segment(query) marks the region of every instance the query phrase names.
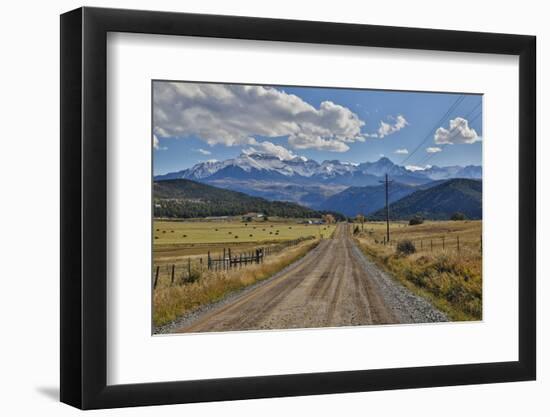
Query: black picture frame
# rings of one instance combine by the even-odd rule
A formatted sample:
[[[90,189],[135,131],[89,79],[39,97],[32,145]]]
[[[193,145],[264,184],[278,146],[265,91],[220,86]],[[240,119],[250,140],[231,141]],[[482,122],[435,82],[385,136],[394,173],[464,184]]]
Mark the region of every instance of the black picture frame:
[[[61,15],[61,369],[61,401],[79,408],[88,409],[276,397],[533,380],[536,376],[536,79],[536,38],[532,36],[439,30],[225,16],[94,8],[84,7]],[[108,32],[121,32],[344,45],[516,55],[519,59],[519,355],[519,361],[506,362],[265,376],[107,386],[107,262],[107,180],[106,41]]]

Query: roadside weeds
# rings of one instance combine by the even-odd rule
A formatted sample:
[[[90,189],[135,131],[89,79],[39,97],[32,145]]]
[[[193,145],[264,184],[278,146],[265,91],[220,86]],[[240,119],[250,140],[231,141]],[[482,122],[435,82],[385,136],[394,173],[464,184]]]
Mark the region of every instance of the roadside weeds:
[[[393,247],[387,246],[382,246],[363,238],[355,238],[359,248],[380,267],[391,274],[396,279],[412,292],[429,300],[435,306],[443,312],[453,321],[477,321],[482,319],[482,286],[481,253],[470,250],[464,250],[459,253],[448,251],[440,251],[433,253],[417,253],[406,256],[397,254]]]
[[[200,277],[195,282],[177,286],[163,286],[156,289],[153,296],[153,323],[156,327],[164,325],[175,320],[179,317],[207,304],[217,302],[232,293],[269,278],[287,266],[302,258],[319,244],[321,240],[307,241],[297,246],[284,251],[279,254],[269,258],[264,263],[248,266],[244,268],[227,271],[203,271]]]

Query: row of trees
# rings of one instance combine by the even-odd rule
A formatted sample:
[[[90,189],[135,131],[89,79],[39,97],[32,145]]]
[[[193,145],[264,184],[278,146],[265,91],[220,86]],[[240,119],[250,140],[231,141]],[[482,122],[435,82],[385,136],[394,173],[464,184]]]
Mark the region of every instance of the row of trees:
[[[262,204],[263,203],[255,204],[248,201],[210,201],[206,202],[182,200],[175,199],[173,200],[155,200],[154,217],[177,218],[190,218],[220,216],[233,216],[242,215],[248,212],[254,212],[261,213],[267,216],[289,217],[300,218],[318,218],[322,216],[322,212],[307,209],[297,205],[272,203]]]

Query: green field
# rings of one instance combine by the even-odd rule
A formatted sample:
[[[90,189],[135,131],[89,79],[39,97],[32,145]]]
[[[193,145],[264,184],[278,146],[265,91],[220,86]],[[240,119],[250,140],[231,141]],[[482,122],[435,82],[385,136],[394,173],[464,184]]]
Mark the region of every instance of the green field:
[[[309,237],[324,238],[331,237],[336,225],[324,225],[304,224],[302,220],[281,219],[281,221],[254,221],[246,223],[240,220],[214,221],[177,221],[155,220],[153,224],[154,257],[155,263],[176,262],[180,259],[191,256],[200,256],[205,254],[209,251],[214,252],[221,251],[225,248],[230,248],[239,251],[244,251],[261,246],[274,244],[289,240]]]

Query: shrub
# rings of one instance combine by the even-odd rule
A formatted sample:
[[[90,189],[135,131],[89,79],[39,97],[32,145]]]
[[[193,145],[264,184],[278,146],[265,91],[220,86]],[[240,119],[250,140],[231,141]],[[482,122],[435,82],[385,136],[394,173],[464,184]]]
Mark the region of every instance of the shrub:
[[[186,276],[184,276],[184,282],[187,283],[191,283],[196,282],[202,278],[202,274],[200,270],[198,269],[194,269],[194,268],[190,270],[191,274]]]
[[[450,220],[457,221],[459,221],[466,220],[466,216],[464,213],[458,212],[456,212],[451,215]]]
[[[423,223],[424,221],[424,219],[419,216],[413,216],[409,221],[409,225],[418,225]]]
[[[412,254],[416,252],[416,248],[411,240],[406,239],[398,242],[396,249],[397,253],[400,255],[408,255]]]
[[[353,234],[356,235],[360,232],[360,230],[359,226],[356,225],[353,230]]]

